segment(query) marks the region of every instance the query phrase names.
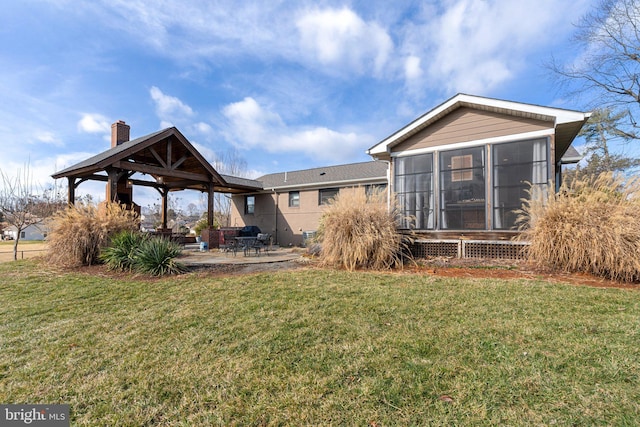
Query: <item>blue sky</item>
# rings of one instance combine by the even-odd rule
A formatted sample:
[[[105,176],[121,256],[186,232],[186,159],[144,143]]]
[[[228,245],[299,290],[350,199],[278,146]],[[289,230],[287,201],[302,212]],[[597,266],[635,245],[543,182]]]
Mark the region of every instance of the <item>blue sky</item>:
[[[544,63],[552,56],[573,62],[578,57],[570,42],[576,23],[597,1],[524,0],[362,1],[262,1],[23,0],[4,3],[0,23],[0,132],[3,138],[0,169],[9,176],[28,165],[36,180],[46,183],[50,174],[109,148],[110,123],[122,119],[130,125],[132,139],[175,124],[208,160],[234,149],[247,163],[250,178],[267,173],[370,160],[364,151],[396,130],[458,92],[571,109],[584,107],[575,100],[563,99]],[[97,199],[103,198],[104,183],[80,185],[78,193],[93,192]]]

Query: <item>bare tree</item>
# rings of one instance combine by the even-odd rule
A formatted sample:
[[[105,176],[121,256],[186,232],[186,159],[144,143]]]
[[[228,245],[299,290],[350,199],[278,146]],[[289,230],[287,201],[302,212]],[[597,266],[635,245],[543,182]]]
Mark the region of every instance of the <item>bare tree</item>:
[[[235,150],[229,150],[222,153],[218,153],[211,163],[214,168],[218,173],[238,177],[245,177],[247,173],[247,161]],[[215,193],[214,202],[216,213],[218,217],[216,222],[222,226],[229,226],[231,215],[231,198],[229,194],[219,193]]]
[[[592,12],[586,15],[578,25],[578,31],[574,39],[576,51],[581,53],[571,64],[560,64],[554,59],[550,65],[551,70],[558,76],[565,87],[567,93],[577,96],[585,94],[591,98],[590,106],[599,108],[606,107],[616,111],[625,111],[628,122],[624,131],[631,139],[638,139],[637,131],[639,127],[634,117],[640,107],[640,0],[603,0]]]
[[[14,260],[17,260],[17,249],[22,232],[32,225],[39,225],[57,209],[64,205],[60,200],[55,189],[51,191],[40,191],[34,182],[28,164],[23,170],[19,170],[14,177],[8,176],[4,171],[0,170],[0,212],[4,218],[4,221],[15,229],[16,233],[14,245]]]

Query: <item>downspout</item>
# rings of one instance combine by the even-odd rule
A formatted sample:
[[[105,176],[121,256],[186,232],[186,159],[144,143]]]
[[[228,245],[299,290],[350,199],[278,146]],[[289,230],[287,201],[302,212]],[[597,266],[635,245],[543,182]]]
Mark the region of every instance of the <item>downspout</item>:
[[[272,189],[273,193],[275,196],[275,242],[273,242],[277,245],[279,244],[278,237],[278,222],[279,202],[279,195],[275,189]]]

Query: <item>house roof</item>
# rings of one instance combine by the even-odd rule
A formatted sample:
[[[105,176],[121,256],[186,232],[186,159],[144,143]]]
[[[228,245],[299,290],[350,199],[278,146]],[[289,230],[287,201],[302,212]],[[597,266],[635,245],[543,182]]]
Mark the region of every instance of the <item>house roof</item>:
[[[459,108],[465,107],[519,117],[551,122],[555,130],[556,156],[560,157],[566,152],[581,128],[588,119],[591,113],[587,113],[571,110],[555,108],[464,94],[458,94],[421,116],[370,148],[367,153],[375,158],[384,159],[388,158],[392,148]]]
[[[569,164],[578,163],[584,156],[572,145],[571,145],[564,154],[561,159],[561,163],[564,164]]]
[[[131,180],[134,185],[162,187],[172,190],[195,189],[207,192],[209,184],[213,184],[215,191],[238,192],[261,188],[248,182],[232,182],[231,177],[223,178],[195,148],[177,128],[171,127],[120,144],[52,175],[54,179],[65,177],[83,180],[106,180],[105,172],[113,169],[125,171],[131,174],[140,173],[150,176],[154,180]]]
[[[294,171],[282,172],[265,175],[256,180],[261,181],[265,190],[272,190],[302,188],[307,187],[321,187],[352,185],[371,183],[381,183],[386,182],[388,166],[387,162],[375,161],[364,162],[333,166],[322,167],[310,169]]]

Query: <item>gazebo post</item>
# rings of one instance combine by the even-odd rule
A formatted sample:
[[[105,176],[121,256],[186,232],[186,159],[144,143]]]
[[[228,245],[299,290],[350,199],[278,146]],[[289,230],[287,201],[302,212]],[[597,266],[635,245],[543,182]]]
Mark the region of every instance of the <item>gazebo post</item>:
[[[161,219],[163,231],[167,229],[168,205],[168,189],[164,188],[159,192],[161,192],[162,198],[162,206]]]
[[[208,210],[207,214],[208,228],[213,228],[214,226],[214,193],[215,195],[213,183],[209,183],[208,188]]]
[[[202,241],[206,242],[209,248],[215,248],[219,247],[219,243],[218,233],[214,226],[214,197],[215,193],[214,188],[214,183],[209,181],[207,191],[208,195],[207,212],[207,221],[208,227],[204,230],[203,230],[201,235]]]
[[[73,206],[74,206],[75,202],[75,178],[73,177],[68,177],[68,205]]]
[[[110,169],[107,173],[108,177],[107,186],[107,202],[117,202],[117,183],[119,178],[118,173],[115,169]]]

